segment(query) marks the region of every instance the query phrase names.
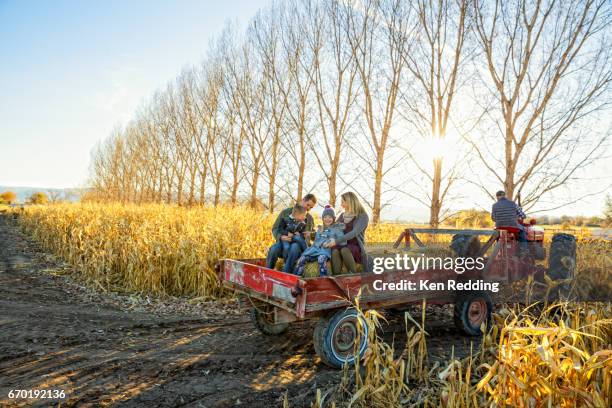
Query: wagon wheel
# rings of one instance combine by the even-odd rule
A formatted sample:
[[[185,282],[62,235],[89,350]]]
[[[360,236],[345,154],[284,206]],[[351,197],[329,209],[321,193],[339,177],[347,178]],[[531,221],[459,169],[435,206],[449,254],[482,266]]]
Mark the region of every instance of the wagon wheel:
[[[275,323],[274,318],[274,306],[267,304],[256,304],[250,311],[250,316],[254,326],[264,334],[269,335],[277,335],[281,334],[287,330],[289,326],[289,323]]]
[[[491,299],[489,295],[486,291],[469,291],[458,295],[454,308],[454,320],[456,327],[468,335],[475,336],[482,334],[480,327],[483,323],[488,327],[491,319],[491,313],[493,308]]]
[[[355,309],[350,308],[338,311],[332,315],[320,318],[317,323],[314,332],[313,340],[316,353],[321,359],[323,363],[336,368],[341,368],[346,362],[350,367],[355,363],[355,359],[361,359],[367,348],[368,328],[365,322]]]

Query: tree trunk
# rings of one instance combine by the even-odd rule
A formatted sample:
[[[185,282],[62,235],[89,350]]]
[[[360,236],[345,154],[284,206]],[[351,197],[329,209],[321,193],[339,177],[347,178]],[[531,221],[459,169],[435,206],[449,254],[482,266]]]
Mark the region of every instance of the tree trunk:
[[[440,219],[439,221],[441,206],[441,197],[440,197],[442,166],[442,158],[436,158],[433,163],[434,165],[434,172],[432,186],[432,191],[430,211],[430,218],[429,223],[432,228],[437,228],[439,225]]]
[[[215,183],[214,203],[214,205],[215,207],[219,205],[220,201],[220,188],[221,180],[220,175]]]
[[[334,158],[331,165],[330,174],[328,178],[329,189],[330,201],[330,205],[335,208],[337,196],[336,189],[337,176],[340,160],[340,154],[339,143],[336,144],[337,147],[334,153]]]
[[[505,147],[506,169],[506,173],[504,183],[504,188],[506,196],[509,200],[513,200],[515,184],[514,183],[514,178],[515,166],[513,160],[512,154],[513,138],[514,133],[512,128],[507,127],[506,134]]]
[[[207,171],[200,172],[200,190],[199,203],[200,205],[204,205],[206,201],[206,196],[205,198],[206,190],[206,181],[207,173]]]
[[[268,204],[268,209],[270,214],[274,213],[275,201],[274,181],[270,181],[269,185]]]
[[[304,138],[303,133],[300,139],[300,152],[298,170],[298,175],[297,198],[298,203],[302,200],[303,194],[304,173],[305,171],[305,155]]]
[[[259,171],[259,166],[258,164],[254,167],[253,172],[253,176],[252,180],[251,191],[250,204],[252,208],[256,208],[257,206],[257,191],[258,187]]]
[[[329,204],[333,207],[337,206],[336,205],[336,169],[332,169],[328,178],[329,194]]]
[[[237,193],[239,185],[237,170],[233,172],[233,178],[231,192],[231,196],[230,201],[233,207],[237,204]]]
[[[177,190],[177,203],[180,207],[182,205],[183,195],[183,184],[184,180],[183,176],[180,176],[178,179]]]
[[[375,175],[374,197],[373,201],[372,214],[373,218],[372,219],[373,224],[379,224],[380,220],[381,208],[382,180],[383,176],[383,158],[384,150],[378,153],[376,170]]]
[[[188,205],[192,207],[195,202],[195,171],[190,171],[190,184],[189,188]]]

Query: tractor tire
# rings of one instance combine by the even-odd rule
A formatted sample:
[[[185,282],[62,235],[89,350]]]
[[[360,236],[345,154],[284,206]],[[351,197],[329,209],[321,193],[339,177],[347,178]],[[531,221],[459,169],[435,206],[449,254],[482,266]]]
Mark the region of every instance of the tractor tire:
[[[353,366],[356,360],[361,360],[365,353],[368,344],[368,327],[363,319],[354,308],[349,308],[338,311],[328,316],[320,318],[317,322],[313,336],[313,341],[315,350],[323,363],[334,368],[340,369],[346,364]],[[360,342],[356,359],[355,352],[355,345],[358,340]],[[359,321],[361,322],[362,333],[360,337],[358,327]]]
[[[450,247],[453,251],[457,257],[476,257],[480,251],[481,247],[480,241],[477,236],[462,234],[457,234],[452,237]]]
[[[532,252],[534,259],[539,261],[547,259],[546,258],[546,247],[542,246],[537,243],[533,243],[534,247]]]
[[[488,328],[490,325],[493,306],[490,295],[485,291],[470,291],[466,292],[460,292],[457,297],[454,307],[454,323],[457,328],[469,336],[477,336],[482,335],[481,324],[484,323]]]
[[[256,308],[251,308],[250,313],[251,320],[255,327],[265,335],[278,335],[283,333],[289,328],[289,323],[281,323],[275,324],[273,316],[273,306],[266,308],[270,310],[262,310],[262,307]]]
[[[551,279],[556,280],[560,280],[573,278],[576,265],[576,241],[575,237],[569,234],[560,233],[553,236],[550,248],[548,274]]]

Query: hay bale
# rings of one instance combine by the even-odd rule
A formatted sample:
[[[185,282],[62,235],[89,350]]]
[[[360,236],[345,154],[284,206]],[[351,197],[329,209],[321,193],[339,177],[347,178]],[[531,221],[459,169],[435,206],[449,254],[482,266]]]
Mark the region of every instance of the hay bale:
[[[303,277],[306,278],[320,277],[318,262],[314,261],[310,262],[308,262],[305,266]],[[327,262],[328,273],[331,274],[331,262]]]
[[[308,278],[319,277],[319,270],[317,261],[308,262],[305,266],[303,277]],[[284,261],[280,258],[277,262],[275,269],[278,270],[282,270],[284,266]],[[331,274],[331,262],[328,260],[327,265],[329,273]]]
[[[310,278],[319,277],[319,270],[317,261],[311,261],[306,264],[304,271],[303,278]],[[282,258],[279,258],[275,266],[276,270],[282,271],[284,266],[284,262]],[[327,260],[327,266],[329,274],[332,275],[332,269],[331,262]],[[363,267],[361,264],[357,264],[357,269],[356,273],[363,273]],[[349,273],[344,266],[340,275],[347,274]]]
[[[320,276],[318,263],[317,261],[313,261],[307,263],[304,270],[303,278],[311,278]],[[328,274],[332,275],[332,266],[330,261],[327,261]],[[356,273],[362,273],[363,269],[362,265],[358,263]],[[344,266],[341,272],[339,275],[348,274],[348,272]]]

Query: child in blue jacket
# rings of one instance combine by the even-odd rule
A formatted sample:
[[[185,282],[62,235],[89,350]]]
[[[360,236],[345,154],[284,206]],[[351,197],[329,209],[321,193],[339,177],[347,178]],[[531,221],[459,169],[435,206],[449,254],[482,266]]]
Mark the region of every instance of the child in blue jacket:
[[[303,252],[296,265],[296,274],[300,276],[303,274],[306,263],[316,260],[318,263],[320,276],[328,276],[327,262],[331,257],[331,248],[323,247],[330,239],[335,239],[343,235],[344,228],[344,224],[334,224],[335,220],[335,215],[334,210],[330,205],[326,205],[322,215],[323,226],[319,226],[318,230],[316,233],[314,243]]]

